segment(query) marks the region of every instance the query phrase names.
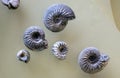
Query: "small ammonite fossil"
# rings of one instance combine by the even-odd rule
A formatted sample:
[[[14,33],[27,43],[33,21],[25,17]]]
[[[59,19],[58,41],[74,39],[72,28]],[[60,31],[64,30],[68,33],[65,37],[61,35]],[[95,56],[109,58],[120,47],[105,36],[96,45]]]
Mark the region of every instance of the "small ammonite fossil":
[[[2,3],[10,9],[17,9],[18,8],[20,4],[20,0],[1,0]]]
[[[36,26],[30,26],[32,27],[27,28],[25,32],[24,33],[23,39],[25,46],[32,50],[36,50],[40,51],[46,49],[47,49],[48,45],[48,43],[46,39],[45,38],[45,33],[44,32],[40,27]]]
[[[52,54],[54,54],[54,56],[61,60],[65,59],[66,57],[67,51],[68,53],[68,48],[66,43],[62,41],[59,41],[55,43],[52,47]]]
[[[44,16],[44,20],[43,18],[44,22],[44,23],[47,29],[48,28],[50,31],[55,32],[59,32],[63,30],[66,26],[69,20],[71,20],[75,19],[75,15],[72,9],[66,5],[64,4],[54,4],[48,8]]]
[[[17,59],[26,63],[28,63],[30,60],[30,53],[26,50],[22,49],[24,50],[20,50],[17,54]]]
[[[93,47],[87,47],[89,48],[84,48],[86,49],[82,50],[78,58],[78,62],[82,70],[87,73],[92,74],[96,73],[100,71],[108,64],[109,56],[105,54],[101,54],[97,48]]]

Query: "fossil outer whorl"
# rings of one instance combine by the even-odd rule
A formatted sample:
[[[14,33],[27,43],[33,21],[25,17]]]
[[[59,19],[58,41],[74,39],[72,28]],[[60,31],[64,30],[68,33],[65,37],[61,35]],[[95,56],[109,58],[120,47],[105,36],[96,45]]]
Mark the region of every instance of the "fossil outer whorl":
[[[105,54],[100,54],[99,50],[97,48],[93,47],[89,47],[85,49],[81,51],[81,52],[78,58],[78,62],[82,70],[87,73],[92,74],[96,73],[100,71],[107,65],[109,58],[109,56]]]
[[[66,5],[62,4],[54,4],[48,8],[44,16],[44,23],[47,29],[48,28],[50,31],[55,32],[59,32],[63,30],[66,26],[68,22],[68,20],[72,20],[75,19],[75,15],[72,9]]]
[[[36,26],[32,26],[28,28],[27,28],[25,32],[24,33],[23,39],[25,46],[27,46],[29,49],[34,50],[39,50],[40,51],[46,49],[48,47],[48,43],[46,39],[45,38],[45,33],[44,32],[40,27]]]
[[[28,63],[30,60],[30,53],[26,50],[22,49],[24,50],[20,50],[17,54],[17,59],[26,63]]]
[[[62,41],[59,41],[55,43],[52,48],[52,52],[54,55],[56,57],[61,60],[65,59],[66,57],[67,51],[68,53],[68,48],[66,43]]]
[[[18,8],[20,4],[20,0],[1,0],[2,3],[10,9],[17,9]]]

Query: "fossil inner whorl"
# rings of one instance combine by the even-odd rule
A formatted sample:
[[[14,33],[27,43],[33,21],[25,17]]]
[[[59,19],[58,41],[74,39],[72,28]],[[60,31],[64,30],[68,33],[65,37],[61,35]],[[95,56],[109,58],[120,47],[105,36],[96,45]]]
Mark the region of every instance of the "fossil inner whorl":
[[[93,54],[88,57],[89,62],[93,64],[97,62],[99,58],[96,54]]]
[[[44,23],[47,29],[48,28],[50,31],[54,32],[58,32],[63,30],[66,26],[68,22],[68,20],[71,20],[75,19],[75,15],[71,8],[66,5],[62,4],[55,4],[51,6],[47,9],[47,10],[44,16]]]
[[[17,9],[18,8],[20,4],[20,0],[1,0],[2,3],[10,9]]]
[[[57,41],[53,46],[52,48],[52,52],[54,55],[56,57],[61,60],[65,59],[66,55],[68,51],[67,44],[65,42],[61,41]]]
[[[40,33],[36,31],[36,32],[31,33],[31,38],[36,41],[38,41],[40,38],[41,37]]]
[[[30,26],[32,27],[27,28],[24,34],[23,38],[25,46],[26,46],[30,49],[33,50],[39,50],[40,51],[47,48],[48,47],[48,43],[46,39],[45,38],[45,33],[44,32],[40,27],[36,26]]]
[[[78,58],[78,62],[81,68],[84,72],[92,74],[96,73],[100,71],[107,65],[109,58],[109,56],[105,54],[100,54],[99,50],[97,48],[93,47],[89,47],[85,49],[81,51],[81,52]]]

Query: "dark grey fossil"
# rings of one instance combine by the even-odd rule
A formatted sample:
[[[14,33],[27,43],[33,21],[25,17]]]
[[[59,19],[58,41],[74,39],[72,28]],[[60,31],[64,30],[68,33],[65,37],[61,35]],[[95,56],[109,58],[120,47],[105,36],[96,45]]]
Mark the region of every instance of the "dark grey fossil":
[[[32,26],[28,28],[27,28],[25,32],[24,33],[23,39],[25,46],[32,50],[36,50],[41,51],[45,49],[47,49],[48,45],[48,43],[46,39],[45,38],[45,33],[44,32],[40,27],[36,26]]]
[[[50,31],[55,32],[59,32],[63,30],[66,26],[69,20],[71,20],[75,19],[75,15],[72,9],[68,6],[64,4],[54,4],[48,8],[44,16],[44,17],[43,21],[44,19],[44,23],[47,29],[48,28]]]
[[[30,60],[30,53],[26,50],[22,49],[24,50],[20,50],[17,54],[17,59],[26,63],[28,63]]]
[[[108,60],[110,59],[108,55],[104,54],[101,54],[97,48],[93,47],[87,47],[89,48],[85,48],[84,51],[83,49],[79,55],[78,60],[78,62],[82,70],[87,73],[92,74],[96,73],[102,70],[103,70],[104,67],[108,64]]]
[[[18,8],[20,4],[20,0],[1,0],[2,3],[10,9],[17,9]]]

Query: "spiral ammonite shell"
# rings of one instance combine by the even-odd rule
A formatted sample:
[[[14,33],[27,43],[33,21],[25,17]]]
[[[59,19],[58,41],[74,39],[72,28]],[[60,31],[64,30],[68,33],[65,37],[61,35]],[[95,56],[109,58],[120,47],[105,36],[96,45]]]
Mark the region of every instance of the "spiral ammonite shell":
[[[66,43],[62,41],[59,41],[55,43],[52,48],[52,54],[54,54],[54,56],[61,60],[65,59],[66,57],[67,51],[68,53],[68,48]]]
[[[40,51],[46,49],[48,47],[48,43],[46,39],[45,38],[45,33],[44,32],[40,27],[36,26],[32,26],[28,28],[27,28],[25,32],[24,33],[23,39],[25,46],[27,46],[29,49],[34,50],[39,50]]]
[[[82,70],[87,73],[92,74],[96,73],[100,71],[108,64],[109,56],[105,54],[101,54],[97,48],[93,47],[87,47],[89,48],[84,48],[86,49],[82,50],[78,58],[78,62]]]
[[[66,26],[68,22],[68,20],[72,20],[75,19],[75,15],[72,9],[66,5],[64,4],[54,4],[48,8],[44,16],[44,23],[47,29],[48,28],[50,31],[55,32],[59,32],[63,30]]]
[[[28,63],[30,60],[30,53],[26,50],[22,49],[24,50],[20,50],[17,54],[17,59],[26,63]]]
[[[20,4],[20,0],[1,0],[2,3],[10,9],[17,9],[18,8]]]

